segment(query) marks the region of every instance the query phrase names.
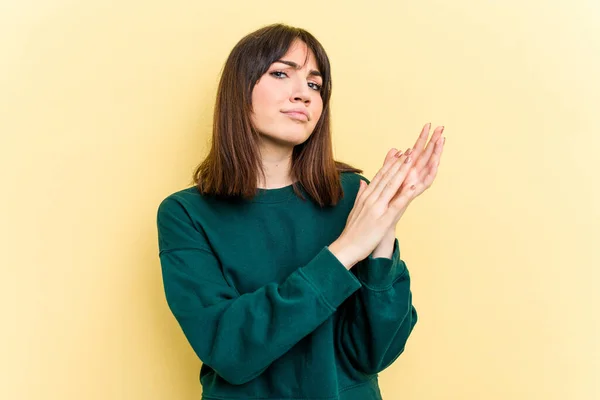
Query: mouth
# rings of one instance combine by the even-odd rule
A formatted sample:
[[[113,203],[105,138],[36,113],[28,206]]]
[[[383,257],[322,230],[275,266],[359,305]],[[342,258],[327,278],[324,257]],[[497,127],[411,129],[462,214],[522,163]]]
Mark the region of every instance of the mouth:
[[[283,113],[292,119],[300,121],[309,121],[308,116],[306,113],[298,111],[291,111],[289,112],[283,112]]]

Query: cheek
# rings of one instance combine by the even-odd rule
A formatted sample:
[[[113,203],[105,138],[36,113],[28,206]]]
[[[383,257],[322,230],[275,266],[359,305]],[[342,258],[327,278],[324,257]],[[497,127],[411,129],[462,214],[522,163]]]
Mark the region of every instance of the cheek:
[[[255,113],[258,114],[262,113],[266,105],[265,103],[269,98],[267,93],[265,93],[264,87],[260,86],[257,84],[254,89],[252,93],[252,107]]]
[[[261,118],[262,117],[272,118],[280,108],[281,98],[282,94],[267,82],[266,82],[261,85],[257,84],[252,93],[252,106],[257,117]]]
[[[323,103],[321,98],[320,96],[315,99],[314,99],[312,103],[313,109],[313,115],[318,116],[318,118],[315,118],[315,123],[320,117],[322,113],[323,109]]]

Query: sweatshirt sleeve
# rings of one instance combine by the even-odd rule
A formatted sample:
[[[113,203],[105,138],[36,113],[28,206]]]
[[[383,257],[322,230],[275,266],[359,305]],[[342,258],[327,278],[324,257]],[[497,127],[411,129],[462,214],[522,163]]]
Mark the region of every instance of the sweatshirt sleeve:
[[[371,256],[359,262],[352,270],[363,285],[343,306],[337,322],[337,342],[346,360],[356,369],[366,374],[377,374],[393,363],[403,352],[407,341],[417,321],[417,313],[412,303],[409,272],[404,262],[400,258],[398,241],[396,238],[392,258],[375,258]]]
[[[325,246],[305,265],[301,266],[280,283],[269,283],[251,293],[240,294],[225,279],[218,259],[212,251],[201,228],[196,226],[182,204],[175,198],[166,198],[159,207],[157,218],[159,242],[159,255],[166,298],[169,307],[194,351],[202,362],[210,367],[225,380],[234,385],[243,384],[255,378],[304,337],[313,331],[336,311],[339,306],[353,293],[361,287],[359,280]]]
[[[400,246],[397,238],[395,238],[392,258],[373,258],[371,254],[351,269],[361,283],[361,288],[343,304],[340,310],[336,324],[337,345],[346,361],[354,368],[366,374],[377,374],[393,363],[403,352],[407,341],[417,321],[417,313],[412,301],[409,272],[405,263],[400,256]],[[358,191],[359,182],[357,179],[352,189],[355,196]],[[369,179],[357,174],[358,179],[370,184]]]

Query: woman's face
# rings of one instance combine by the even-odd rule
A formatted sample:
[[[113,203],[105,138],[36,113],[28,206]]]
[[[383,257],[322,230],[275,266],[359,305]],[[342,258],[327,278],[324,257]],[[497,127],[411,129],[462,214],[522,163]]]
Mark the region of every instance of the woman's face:
[[[252,97],[253,112],[250,117],[254,127],[261,135],[262,139],[273,143],[279,146],[293,147],[306,141],[312,133],[322,113],[323,103],[320,92],[323,83],[313,55],[304,42],[297,40],[290,47],[287,53],[278,61],[272,64],[267,71],[259,80],[253,88]]]

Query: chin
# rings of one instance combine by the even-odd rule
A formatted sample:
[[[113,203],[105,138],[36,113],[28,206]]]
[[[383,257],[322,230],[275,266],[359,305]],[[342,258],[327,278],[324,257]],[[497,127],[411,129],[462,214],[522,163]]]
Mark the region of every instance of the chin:
[[[305,142],[311,136],[312,132],[301,131],[295,130],[297,131],[290,130],[283,134],[273,135],[264,135],[266,139],[267,139],[280,145],[293,147],[301,144]]]
[[[290,140],[288,141],[294,145],[294,146],[299,145],[305,142],[312,135],[309,133],[303,132],[305,133],[300,134],[290,135]]]

